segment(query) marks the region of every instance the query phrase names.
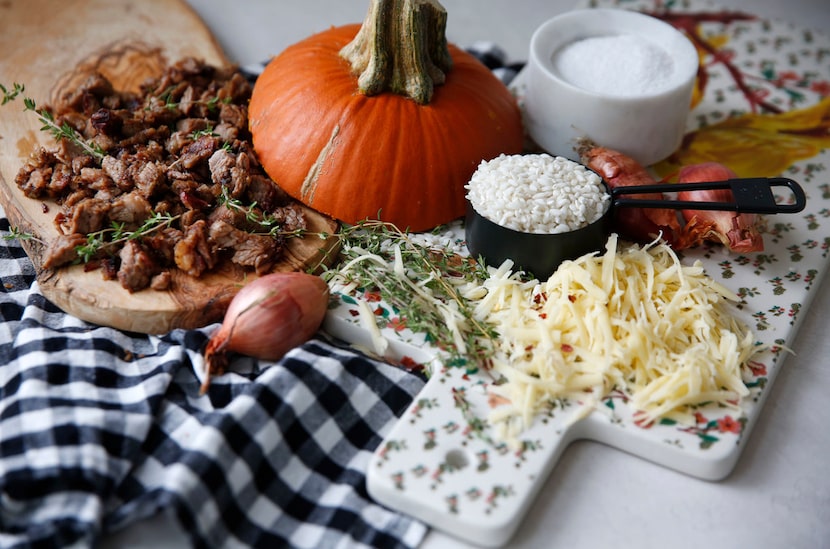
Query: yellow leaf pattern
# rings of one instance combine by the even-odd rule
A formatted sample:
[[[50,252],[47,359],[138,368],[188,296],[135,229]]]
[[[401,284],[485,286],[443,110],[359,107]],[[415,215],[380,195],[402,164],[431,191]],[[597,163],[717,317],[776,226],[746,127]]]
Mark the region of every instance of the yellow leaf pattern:
[[[700,129],[687,135],[681,148],[669,158],[652,167],[659,177],[669,178],[678,171],[681,166],[710,161],[716,161],[727,165],[741,177],[775,177],[800,160],[811,158],[830,146],[830,96],[810,107],[777,114],[761,114],[751,113],[727,119],[720,123]]]

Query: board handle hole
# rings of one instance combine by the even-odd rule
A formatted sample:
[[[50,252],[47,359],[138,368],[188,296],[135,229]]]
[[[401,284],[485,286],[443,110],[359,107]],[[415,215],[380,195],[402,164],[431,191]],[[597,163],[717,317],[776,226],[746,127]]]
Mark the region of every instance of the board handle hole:
[[[457,449],[449,450],[445,457],[445,462],[447,466],[451,468],[451,470],[460,470],[467,466],[469,463],[468,457],[464,451]]]

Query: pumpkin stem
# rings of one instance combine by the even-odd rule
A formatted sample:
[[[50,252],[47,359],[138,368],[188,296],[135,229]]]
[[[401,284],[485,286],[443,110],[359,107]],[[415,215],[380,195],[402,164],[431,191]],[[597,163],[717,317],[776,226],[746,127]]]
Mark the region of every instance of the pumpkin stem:
[[[340,55],[350,63],[354,74],[358,75],[358,86],[361,93],[370,96],[389,91],[408,97],[420,104],[427,104],[431,99],[434,87],[443,84],[452,64],[446,38],[446,11],[437,0],[372,0],[366,19],[354,39],[340,51]]]

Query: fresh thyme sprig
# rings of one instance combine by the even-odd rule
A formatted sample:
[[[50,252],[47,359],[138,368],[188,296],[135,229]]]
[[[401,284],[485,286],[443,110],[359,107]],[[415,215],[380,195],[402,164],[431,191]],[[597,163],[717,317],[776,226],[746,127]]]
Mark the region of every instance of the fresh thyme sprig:
[[[99,163],[106,156],[106,152],[94,143],[88,142],[73,128],[65,121],[59,125],[50,111],[38,107],[33,99],[26,97],[23,100],[25,110],[34,112],[42,124],[41,131],[48,131],[58,141],[66,139],[80,147],[85,153],[96,159]]]
[[[177,110],[181,105],[182,101],[175,101],[173,98],[173,92],[176,90],[176,86],[170,86],[155,98],[162,103],[161,107],[170,110]],[[206,101],[189,101],[190,104],[199,104],[205,106],[209,112],[214,112],[221,103],[228,104],[232,102],[232,97],[219,98],[218,96],[215,96]],[[145,108],[150,109],[149,105]]]
[[[88,142],[73,128],[65,121],[61,124],[57,123],[54,116],[49,110],[38,107],[34,99],[23,96],[24,110],[34,112],[42,124],[41,131],[48,131],[58,141],[66,139],[80,147],[85,153],[96,159],[99,163],[107,153],[95,143]],[[24,92],[26,86],[14,82],[11,89],[0,83],[0,92],[2,92],[2,98],[0,105],[4,105],[13,101]]]
[[[463,286],[484,280],[487,276],[486,269],[479,263],[469,258],[461,256],[448,248],[423,245],[412,239],[411,235],[392,224],[379,221],[368,220],[345,228],[337,236],[340,240],[342,261],[337,267],[324,271],[323,276],[329,282],[335,281],[343,286],[355,287],[365,292],[378,292],[382,300],[395,309],[412,332],[426,334],[426,340],[447,354],[445,363],[451,366],[487,367],[498,335],[493,327],[475,318],[473,307],[460,291]],[[457,332],[448,327],[447,314],[455,315]]]
[[[22,241],[29,240],[44,244],[44,242],[31,233],[26,232],[22,231],[16,227],[10,227],[8,233],[2,235],[2,240],[15,240]]]
[[[12,89],[10,90],[2,84],[0,84],[0,92],[2,92],[2,100],[0,103],[0,105],[4,105],[16,99],[19,94],[23,93],[25,86],[21,84],[17,83],[13,83]]]
[[[87,234],[87,243],[74,248],[82,263],[87,263],[96,257],[108,248],[119,245],[131,240],[139,239],[171,225],[179,216],[174,216],[170,214],[155,212],[150,216],[138,228],[132,231],[126,231],[124,223],[115,222],[108,228]]]
[[[248,204],[244,204],[239,200],[231,197],[227,186],[222,186],[221,193],[219,197],[219,203],[225,205],[227,208],[238,211],[244,214],[247,221],[253,225],[257,225],[263,228],[263,232],[256,232],[251,234],[266,234],[275,237],[279,236],[286,237],[300,237],[305,236],[308,232],[304,229],[298,229],[290,231],[284,231],[282,220],[274,216],[262,212],[257,206],[257,202],[254,201]]]

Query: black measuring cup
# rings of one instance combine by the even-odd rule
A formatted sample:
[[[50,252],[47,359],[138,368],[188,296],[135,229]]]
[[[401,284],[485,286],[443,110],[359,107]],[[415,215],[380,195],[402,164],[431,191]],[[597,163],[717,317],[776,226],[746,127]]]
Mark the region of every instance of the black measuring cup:
[[[603,181],[610,196],[609,206],[599,219],[577,230],[559,233],[528,233],[501,226],[478,213],[468,200],[465,224],[465,237],[468,250],[473,257],[482,257],[488,265],[499,267],[507,258],[513,261],[515,270],[525,270],[540,280],[546,280],[564,261],[603,249],[613,226],[613,219],[616,209],[626,207],[727,211],[762,214],[797,213],[806,207],[806,196],[800,185],[791,179],[778,177],[774,178],[740,178],[712,182],[656,184],[611,188]],[[733,201],[686,201],[670,199],[660,200],[631,197],[625,199],[625,195],[720,189],[730,189]],[[776,202],[773,187],[785,187],[791,191],[792,201],[788,203]]]

